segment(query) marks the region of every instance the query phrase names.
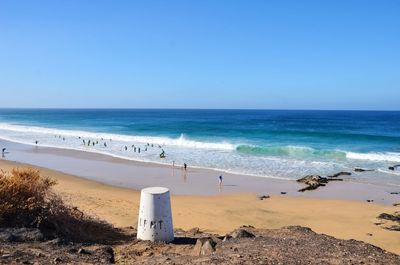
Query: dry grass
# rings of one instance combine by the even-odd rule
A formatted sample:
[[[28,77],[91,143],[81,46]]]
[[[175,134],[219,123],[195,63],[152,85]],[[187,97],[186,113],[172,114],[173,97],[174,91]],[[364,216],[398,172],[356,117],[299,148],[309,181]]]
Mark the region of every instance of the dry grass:
[[[49,238],[58,237],[77,242],[111,242],[122,239],[123,235],[111,225],[105,222],[84,214],[76,208],[65,204],[61,198],[52,191],[52,187],[57,183],[49,178],[41,177],[39,170],[29,169],[14,169],[10,172],[0,171],[0,227],[16,227],[39,228],[45,236]]]

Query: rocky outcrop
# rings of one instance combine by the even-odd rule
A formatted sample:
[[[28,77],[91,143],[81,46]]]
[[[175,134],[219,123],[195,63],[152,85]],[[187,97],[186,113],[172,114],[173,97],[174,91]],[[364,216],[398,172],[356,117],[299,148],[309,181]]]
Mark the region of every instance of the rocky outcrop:
[[[93,243],[68,243],[58,244],[53,241],[21,242],[15,243],[0,242],[0,264],[141,264],[151,265],[168,264],[184,265],[193,264],[219,264],[223,265],[244,264],[377,264],[400,264],[400,256],[390,253],[375,246],[357,240],[343,240],[322,234],[317,234],[307,227],[291,226],[278,229],[269,230],[246,227],[238,229],[228,234],[237,237],[234,239],[222,241],[219,236],[198,231],[193,238],[193,232],[188,233],[182,230],[175,231],[176,241],[168,244],[131,239],[117,243],[111,246]]]
[[[308,175],[304,177],[297,180],[297,182],[302,183],[307,185],[307,186],[298,190],[300,192],[308,191],[310,190],[314,190],[322,186],[326,186],[327,183],[331,181],[343,181],[343,179],[339,178],[338,177],[342,175],[351,175],[351,173],[349,172],[339,172],[337,173],[327,177],[322,177],[319,175]]]
[[[297,182],[306,184],[307,186],[307,187],[300,189],[299,192],[303,192],[309,190],[314,190],[321,186],[325,186],[325,185],[328,181],[327,182],[327,178],[324,178],[318,175],[308,175],[304,177],[297,180]]]
[[[377,223],[375,224],[381,226],[381,228],[388,230],[395,231],[400,231],[400,212],[396,212],[392,214],[385,213],[381,213],[377,218],[381,220],[383,220],[383,222]]]
[[[400,222],[400,212],[397,212],[393,214],[383,213],[378,216],[379,219],[382,219],[391,221],[396,222]]]

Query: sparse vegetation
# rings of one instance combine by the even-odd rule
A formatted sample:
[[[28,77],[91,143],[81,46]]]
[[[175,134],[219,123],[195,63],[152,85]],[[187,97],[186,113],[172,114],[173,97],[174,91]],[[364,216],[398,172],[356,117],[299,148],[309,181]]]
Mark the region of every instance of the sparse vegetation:
[[[51,188],[57,183],[49,178],[41,176],[39,171],[32,169],[14,169],[10,172],[0,171],[0,227],[12,227],[39,228],[46,238],[52,238],[59,237],[68,240],[78,242],[109,242],[117,240],[121,238],[122,234],[110,224],[82,213],[79,209],[65,204],[60,196],[54,193]]]

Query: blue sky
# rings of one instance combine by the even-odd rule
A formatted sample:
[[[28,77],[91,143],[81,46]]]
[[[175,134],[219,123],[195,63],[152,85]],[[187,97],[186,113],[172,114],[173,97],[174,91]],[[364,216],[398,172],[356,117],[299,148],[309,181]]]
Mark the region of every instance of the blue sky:
[[[400,1],[355,1],[224,1],[220,0],[204,1],[11,1],[2,0],[0,4],[0,83],[1,107],[138,108],[241,108],[294,109],[400,109]]]

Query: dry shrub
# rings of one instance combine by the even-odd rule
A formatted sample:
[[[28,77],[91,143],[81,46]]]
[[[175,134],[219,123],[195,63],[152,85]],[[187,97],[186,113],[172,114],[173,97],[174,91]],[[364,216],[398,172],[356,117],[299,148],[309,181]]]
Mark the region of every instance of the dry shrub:
[[[124,235],[108,223],[84,214],[76,208],[65,204],[59,195],[55,194],[51,188],[57,183],[46,177],[41,177],[39,170],[29,169],[14,169],[10,172],[0,171],[0,227],[16,227],[39,228],[46,237],[51,238],[58,237],[77,242],[90,242],[107,243],[122,239]]]

